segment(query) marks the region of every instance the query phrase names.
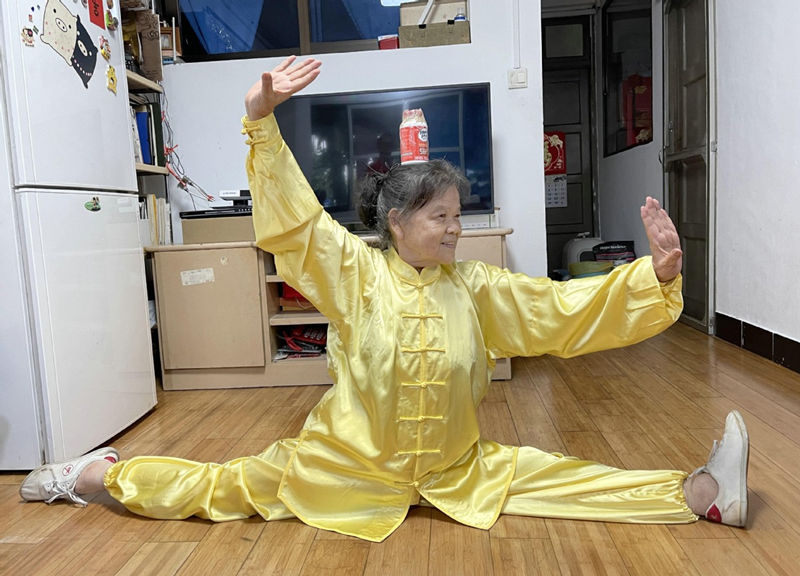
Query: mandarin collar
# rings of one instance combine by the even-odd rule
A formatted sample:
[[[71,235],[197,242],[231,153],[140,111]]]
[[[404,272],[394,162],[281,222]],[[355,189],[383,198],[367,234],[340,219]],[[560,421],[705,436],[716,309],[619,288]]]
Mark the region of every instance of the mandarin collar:
[[[419,272],[412,266],[403,260],[399,255],[394,247],[387,248],[389,267],[392,273],[402,281],[415,286],[421,286],[433,283],[441,276],[441,265],[426,267]]]

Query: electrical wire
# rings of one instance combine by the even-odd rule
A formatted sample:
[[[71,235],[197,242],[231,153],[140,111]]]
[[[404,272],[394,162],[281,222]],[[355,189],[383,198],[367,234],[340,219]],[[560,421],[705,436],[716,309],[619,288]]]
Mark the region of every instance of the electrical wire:
[[[161,96],[162,123],[164,135],[164,150],[167,170],[177,181],[177,187],[185,192],[189,197],[192,203],[193,209],[197,209],[195,199],[201,199],[207,202],[211,202],[215,199],[212,195],[208,194],[204,189],[186,174],[177,150],[178,145],[174,143],[174,134],[169,117],[169,103],[166,91],[162,91]]]

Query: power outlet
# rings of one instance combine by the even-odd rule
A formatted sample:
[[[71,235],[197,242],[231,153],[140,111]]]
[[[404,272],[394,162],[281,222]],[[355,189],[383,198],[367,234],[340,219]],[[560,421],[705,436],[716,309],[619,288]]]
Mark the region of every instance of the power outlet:
[[[508,86],[510,89],[521,88],[526,88],[528,85],[528,76],[527,69],[523,67],[508,70]]]

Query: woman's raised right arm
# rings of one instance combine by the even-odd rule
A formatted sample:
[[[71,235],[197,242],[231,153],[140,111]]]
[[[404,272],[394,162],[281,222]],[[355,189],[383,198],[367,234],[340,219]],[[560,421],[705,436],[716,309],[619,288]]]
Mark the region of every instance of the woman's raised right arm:
[[[246,99],[248,114],[242,121],[250,150],[245,161],[253,204],[253,220],[257,246],[275,255],[277,271],[285,281],[299,291],[332,321],[350,317],[359,301],[355,295],[364,293],[364,284],[372,285],[379,254],[332,219],[323,209],[288,147],[283,140],[272,110],[276,105],[317,77],[318,67],[307,65],[292,73],[291,58],[262,76],[262,82],[253,86]],[[249,117],[250,112],[257,116],[267,110],[269,114],[256,120]],[[278,78],[285,89],[276,92]]]

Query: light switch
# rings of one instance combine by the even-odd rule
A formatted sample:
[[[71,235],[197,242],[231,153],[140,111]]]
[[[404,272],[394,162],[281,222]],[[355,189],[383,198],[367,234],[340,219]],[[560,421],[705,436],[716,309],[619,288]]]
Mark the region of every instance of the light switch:
[[[510,89],[517,88],[526,88],[528,85],[527,69],[523,67],[508,70],[508,86]]]

